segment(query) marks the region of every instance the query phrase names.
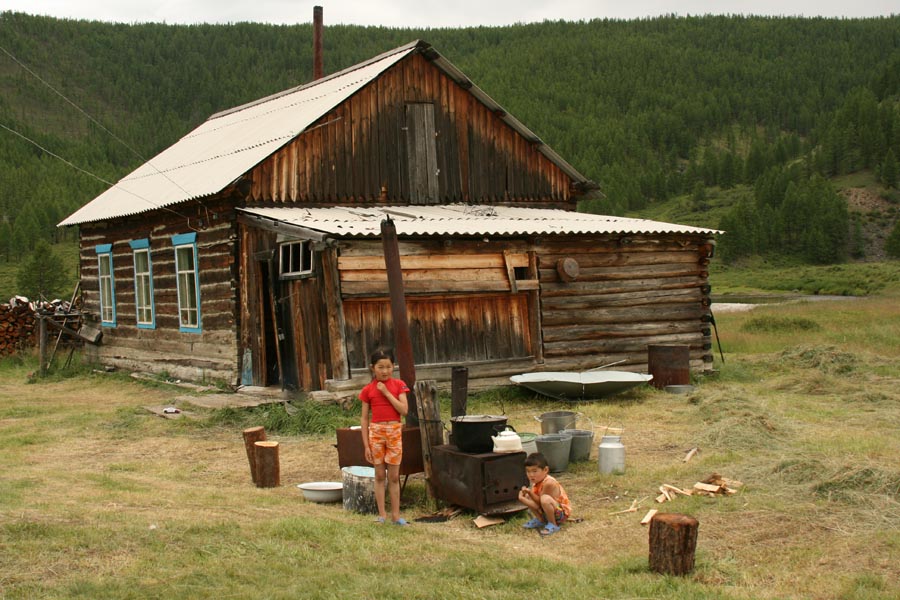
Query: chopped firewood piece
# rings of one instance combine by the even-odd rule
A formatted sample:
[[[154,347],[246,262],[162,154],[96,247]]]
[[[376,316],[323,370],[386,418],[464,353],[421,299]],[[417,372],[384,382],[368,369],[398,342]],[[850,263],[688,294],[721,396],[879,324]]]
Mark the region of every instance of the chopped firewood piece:
[[[658,510],[656,509],[650,509],[645,515],[639,524],[643,525],[647,525],[652,519],[655,514],[657,514]]]
[[[669,501],[673,500],[671,496],[664,486],[661,486],[657,489],[664,495],[668,501]]]
[[[639,506],[643,501],[647,499],[647,497],[643,497],[645,498],[637,499],[633,500],[631,506],[627,509],[610,513],[608,514],[613,515],[627,513],[636,512]]]
[[[684,495],[690,496],[691,494],[684,490],[668,484],[663,484],[661,487],[669,491]]]
[[[713,494],[718,493],[722,491],[722,486],[699,482],[696,482],[693,487],[695,490],[699,490],[705,492],[709,492]]]
[[[725,478],[721,478],[720,486],[721,485],[728,488],[738,488],[743,486],[742,482]]]
[[[715,472],[713,473],[701,481],[701,483],[716,485],[722,485],[721,481],[722,479],[721,475]]]
[[[695,447],[691,449],[687,452],[687,453],[683,460],[685,463],[689,461],[699,452],[699,448]]]
[[[660,495],[655,498],[657,499],[655,499],[657,503],[661,503],[666,502],[669,498],[664,494],[660,494]]]

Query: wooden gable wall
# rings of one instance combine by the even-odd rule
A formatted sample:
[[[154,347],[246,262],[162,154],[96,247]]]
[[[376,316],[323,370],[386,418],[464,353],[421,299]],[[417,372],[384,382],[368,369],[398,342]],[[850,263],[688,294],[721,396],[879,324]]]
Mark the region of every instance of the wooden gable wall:
[[[250,172],[252,184],[249,200],[324,205],[381,202],[396,204],[410,204],[420,202],[410,190],[409,160],[411,128],[407,105],[423,103],[433,105],[436,155],[432,158],[437,171],[437,196],[430,203],[470,202],[485,203],[514,202],[521,205],[573,209],[570,177],[537,150],[537,144],[524,138],[420,54],[414,54],[395,65],[315,123],[308,130]]]

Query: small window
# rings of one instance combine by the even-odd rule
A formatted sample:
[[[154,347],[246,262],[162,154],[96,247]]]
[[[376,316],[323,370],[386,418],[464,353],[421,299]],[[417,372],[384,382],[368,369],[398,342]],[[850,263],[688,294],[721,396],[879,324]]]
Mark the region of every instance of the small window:
[[[172,241],[174,248],[180,332],[201,333],[200,295],[199,274],[197,255],[196,233],[173,235]]]
[[[153,295],[152,264],[148,239],[132,240],[130,244],[133,251],[135,291],[135,303],[137,323],[138,328],[155,329],[155,309]]]
[[[307,241],[286,242],[280,245],[280,259],[279,270],[280,278],[291,278],[313,273],[313,251],[311,242]]]
[[[101,322],[101,326],[116,327],[115,290],[113,264],[112,248],[111,244],[96,245],[96,252],[98,257],[100,309]]]

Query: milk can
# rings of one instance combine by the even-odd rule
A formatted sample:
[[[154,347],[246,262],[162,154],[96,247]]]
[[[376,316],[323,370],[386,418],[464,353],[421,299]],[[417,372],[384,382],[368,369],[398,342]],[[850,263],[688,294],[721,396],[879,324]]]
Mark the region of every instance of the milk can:
[[[609,430],[602,437],[598,448],[599,474],[620,473],[624,473],[625,465],[625,450],[624,446],[621,442],[621,435],[622,430]]]

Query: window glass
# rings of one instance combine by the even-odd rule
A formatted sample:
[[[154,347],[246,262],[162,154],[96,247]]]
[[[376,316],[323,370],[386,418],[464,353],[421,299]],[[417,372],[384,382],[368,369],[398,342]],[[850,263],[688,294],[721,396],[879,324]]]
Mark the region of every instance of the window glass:
[[[279,272],[281,278],[290,277],[312,273],[313,269],[313,252],[312,245],[309,241],[286,242],[280,245],[280,259]]]
[[[111,245],[107,244],[105,245],[97,246],[99,290],[100,310],[101,324],[107,326],[115,326],[116,322],[114,290],[114,280]]]
[[[201,328],[200,313],[199,283],[199,275],[197,271],[197,250],[195,234],[172,236],[175,248],[177,292],[180,330],[188,332],[200,332]]]

